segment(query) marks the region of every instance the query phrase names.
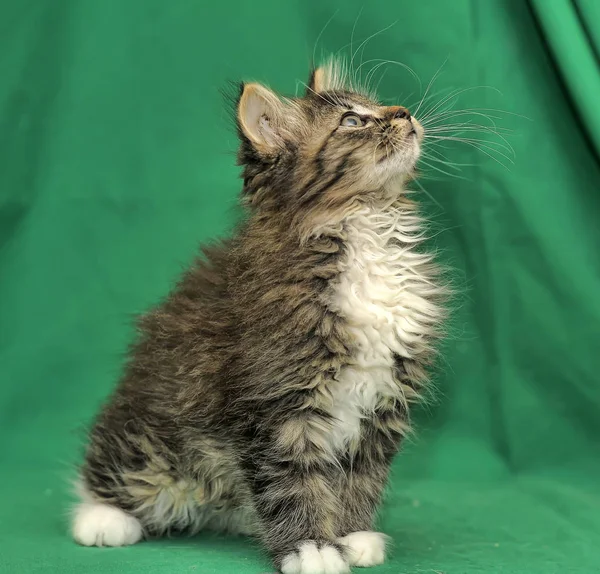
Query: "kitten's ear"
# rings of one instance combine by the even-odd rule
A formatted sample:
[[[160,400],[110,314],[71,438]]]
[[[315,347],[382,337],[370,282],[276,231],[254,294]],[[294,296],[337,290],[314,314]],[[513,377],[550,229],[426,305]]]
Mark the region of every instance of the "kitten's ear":
[[[280,145],[283,141],[280,127],[284,121],[285,105],[276,94],[267,88],[257,83],[242,84],[237,112],[238,124],[242,132],[259,151],[272,151]]]
[[[313,93],[321,93],[329,91],[346,90],[352,90],[353,83],[348,70],[348,66],[343,59],[337,58],[331,58],[325,62],[320,66],[312,70],[307,88],[306,95]]]
[[[308,85],[307,94],[310,92],[317,93],[323,92],[327,90],[327,71],[325,67],[313,68],[310,76]]]
[[[312,70],[310,77],[307,90],[307,96],[309,92],[318,93],[322,93],[328,91],[342,90],[347,88],[350,84],[348,74],[348,69],[343,60],[331,58],[322,65]]]

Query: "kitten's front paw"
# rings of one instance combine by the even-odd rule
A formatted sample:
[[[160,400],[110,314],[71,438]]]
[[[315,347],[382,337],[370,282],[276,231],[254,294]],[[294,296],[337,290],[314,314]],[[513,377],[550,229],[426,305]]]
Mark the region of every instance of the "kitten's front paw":
[[[349,562],[352,566],[367,567],[381,564],[385,561],[386,536],[382,533],[367,531],[359,531],[351,533],[344,537],[338,539],[338,542],[346,548]]]
[[[298,550],[289,554],[283,558],[281,565],[281,570],[282,574],[346,574],[350,572],[349,564],[337,548],[331,545],[324,545],[320,546],[313,541],[303,541],[298,546]]]
[[[84,546],[120,546],[134,544],[142,538],[142,528],[140,522],[134,517],[115,507],[100,503],[81,503],[77,508],[74,516],[72,531],[75,541]]]

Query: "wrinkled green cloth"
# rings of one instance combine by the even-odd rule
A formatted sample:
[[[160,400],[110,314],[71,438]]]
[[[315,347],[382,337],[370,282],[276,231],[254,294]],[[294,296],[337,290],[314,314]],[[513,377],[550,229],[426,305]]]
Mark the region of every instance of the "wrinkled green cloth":
[[[451,142],[441,152],[462,170],[450,178],[423,163],[423,208],[432,221],[432,246],[452,269],[457,294],[441,359],[434,375],[437,398],[417,415],[419,432],[396,462],[380,525],[395,540],[392,555],[374,574],[589,573],[600,571],[600,176],[599,3],[594,0],[430,0],[419,2],[376,0],[363,3],[265,0],[212,4],[199,0],[25,0],[0,3],[0,573],[257,573],[273,571],[267,558],[251,542],[212,536],[146,542],[130,548],[94,549],[75,546],[68,534],[69,484],[82,451],[85,426],[115,383],[132,330],[131,317],[162,298],[203,240],[228,233],[236,218],[235,199],[240,187],[234,156],[237,140],[219,90],[231,80],[258,79],[292,95],[306,78],[318,35],[332,17],[316,48],[317,55],[337,50],[352,42],[355,50],[365,38],[397,21],[394,26],[371,39],[357,61],[385,58],[410,64],[425,86],[442,67],[429,93],[440,93],[425,109],[453,89],[474,88],[461,94],[456,107],[486,109],[504,129],[515,153],[490,144],[505,155]],[[419,100],[419,85],[405,70],[392,64],[379,84],[381,98],[405,104]],[[427,163],[452,173],[452,168],[424,158]]]

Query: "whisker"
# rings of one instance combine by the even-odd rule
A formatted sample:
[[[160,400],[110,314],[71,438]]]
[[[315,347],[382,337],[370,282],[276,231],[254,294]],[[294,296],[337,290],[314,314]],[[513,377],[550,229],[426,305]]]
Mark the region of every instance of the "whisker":
[[[494,134],[505,133],[509,134],[515,131],[505,128],[500,128],[493,126],[488,126],[480,124],[475,124],[471,122],[462,122],[464,123],[452,124],[440,124],[440,125],[426,128],[427,133],[448,132],[453,130],[470,131],[481,131]]]
[[[398,21],[396,20],[386,27],[371,35],[364,40],[359,46],[356,51],[352,56],[350,64],[352,70],[352,65],[356,54],[362,49],[361,58],[361,63],[357,69],[353,72],[355,77],[358,73],[362,67],[362,60],[364,53],[364,48],[369,41],[375,37],[385,32],[397,24]],[[359,76],[359,82],[363,81],[362,80],[362,75]]]
[[[494,116],[475,111],[468,109],[460,109],[456,110],[451,110],[438,114],[432,116],[425,121],[425,123],[421,122],[423,126],[452,125],[441,122],[446,121],[462,116],[472,117],[477,119],[482,118],[488,121],[493,127],[497,127],[495,120],[503,120],[502,116]],[[459,123],[472,123],[472,120],[462,121]]]
[[[481,139],[481,141],[485,141],[491,144],[503,146],[507,151],[514,152],[513,148],[503,135],[495,131],[491,130],[479,129],[471,130],[467,129],[455,128],[456,129],[445,131],[427,131],[425,134],[425,138],[434,139],[439,139],[453,137],[460,138],[462,133],[469,134],[464,138],[469,139],[475,139],[475,135],[492,135],[498,137],[501,141],[500,143],[491,139]]]
[[[525,120],[530,121],[534,121],[527,116],[517,113],[499,109],[493,108],[483,108],[477,107],[479,108],[470,108],[471,110],[480,112],[484,112],[489,111],[491,112],[504,114],[518,117]]]
[[[451,167],[457,171],[462,171],[462,167],[474,167],[477,165],[473,163],[466,163],[454,161],[450,161],[438,150],[431,146],[427,146],[423,151],[423,157],[434,160],[444,163],[449,167]],[[431,155],[436,154],[438,155]]]
[[[490,122],[495,130],[507,132],[513,131],[505,128],[499,128],[494,120],[503,120],[506,118],[501,115],[493,115],[483,112],[488,110],[484,108],[467,108],[455,110],[447,110],[441,113],[433,115],[420,123],[429,130],[433,128],[450,124],[441,123],[442,120],[447,120],[459,116],[471,116],[480,117]],[[505,112],[501,110],[488,109],[495,113],[515,116],[530,121],[526,116],[522,116],[511,112]],[[467,124],[472,122],[463,122]],[[437,122],[440,122],[438,126]]]
[[[443,105],[456,98],[462,94],[471,91],[479,89],[490,89],[500,93],[495,87],[489,86],[481,85],[483,86],[476,86],[465,88],[455,90],[448,95],[439,102],[432,108],[426,111],[423,115],[423,119],[424,121]]]
[[[434,153],[440,153],[432,149],[424,150],[424,151],[421,157],[427,158],[429,160],[444,164],[449,168],[457,171],[462,172],[461,166],[463,167],[471,164],[460,164],[453,162],[451,162],[442,157],[431,155]]]
[[[446,58],[440,67],[436,72],[430,81],[424,94],[416,110],[413,115],[415,115],[416,116],[421,108],[422,104],[426,97],[429,92],[430,89],[436,79],[440,73],[442,69],[447,62],[449,58]]]
[[[447,136],[445,135],[460,137],[464,132],[473,135],[493,135],[500,139],[505,145],[505,149],[513,154],[514,154],[514,150],[512,146],[504,136],[503,134],[495,129],[489,128],[485,126],[462,126],[456,125],[448,128],[432,129],[427,130],[425,138],[426,137],[432,138],[434,136]],[[510,132],[503,132],[507,135],[510,135]],[[491,142],[492,140],[485,140]]]
[[[467,108],[468,109],[453,109],[447,110],[438,114],[435,114],[420,123],[428,126],[440,121],[454,118],[460,116],[475,116],[484,118],[490,121],[491,125],[495,125],[494,120],[499,120],[504,119],[499,116],[495,116],[471,110]]]
[[[420,188],[420,190],[428,196],[442,211],[444,210],[443,206],[434,198],[434,196],[429,193],[421,184],[417,179],[413,179],[412,181]]]
[[[443,134],[447,133],[452,134],[448,137],[460,137],[463,132],[470,132],[473,134],[481,133],[493,135],[500,139],[502,143],[491,140],[477,140],[477,138],[470,138],[487,143],[489,145],[495,145],[507,151],[513,158],[516,157],[516,152],[508,140],[500,133],[494,130],[478,129],[473,130],[465,129],[460,130],[447,132],[440,131],[429,135],[430,138],[441,137],[447,137]]]
[[[495,161],[504,168],[508,171],[510,171],[509,167],[492,155],[480,147],[474,144],[469,142],[464,142],[468,145],[470,145],[479,151]],[[511,164],[515,163],[509,158],[503,154],[499,152],[495,152],[498,153],[502,156],[506,158]]]
[[[456,136],[429,136],[430,138],[443,141],[455,141],[474,145],[478,144],[504,157],[512,163],[514,163],[513,159],[498,150],[494,146],[512,153],[514,158],[514,151],[512,147],[508,147],[501,143],[487,140],[482,140],[475,138],[463,138]]]
[[[462,179],[467,179],[463,177],[451,172],[446,171],[434,165],[433,165],[422,159],[420,159],[418,163],[422,163],[428,167],[435,170],[447,176]]]
[[[312,60],[311,64],[314,68],[316,65],[316,51],[318,44],[329,25],[337,15],[341,9],[339,7],[329,19],[323,27],[319,33],[315,42],[313,49]]]
[[[377,93],[379,89],[380,85],[386,74],[389,68],[386,68],[379,79],[374,91]]]
[[[507,166],[489,152],[494,152],[504,158],[513,165],[514,161],[503,153],[487,144],[491,144],[495,142],[486,142],[484,143],[479,140],[470,141],[465,139],[457,138],[445,138],[451,141],[457,141],[473,147],[492,159],[501,165],[508,170],[508,166]],[[490,151],[486,151],[486,149]]]
[[[352,61],[354,52],[353,49],[354,34],[355,34],[356,27],[361,16],[364,8],[364,6],[363,5],[360,9],[358,14],[353,25],[350,41],[350,54],[351,52],[350,70],[352,67]]]
[[[365,79],[365,85],[368,91],[369,85],[376,72],[385,64],[382,62],[380,63],[375,65],[368,73]],[[384,74],[385,72],[387,70],[384,70]]]
[[[305,87],[307,91],[309,91],[314,94],[320,98],[328,104],[330,103],[329,101],[320,94],[313,89],[304,82],[303,81],[299,81],[299,83]]]
[[[420,98],[416,101],[410,103],[409,108],[413,109],[418,106],[419,102],[423,99],[423,103],[428,103],[425,105],[429,105],[429,102],[436,98],[440,97],[443,94],[452,88],[444,87],[446,88],[441,88],[437,91],[429,94],[425,97]]]
[[[414,79],[418,82],[419,86],[419,93],[422,89],[422,85],[421,81],[419,77],[413,69],[409,66],[401,62],[397,61],[381,59],[372,59],[360,64],[357,72],[365,65],[372,62],[380,62],[372,69],[371,69],[367,76],[367,78],[378,69],[382,66],[388,64],[397,66],[402,68],[409,72]]]

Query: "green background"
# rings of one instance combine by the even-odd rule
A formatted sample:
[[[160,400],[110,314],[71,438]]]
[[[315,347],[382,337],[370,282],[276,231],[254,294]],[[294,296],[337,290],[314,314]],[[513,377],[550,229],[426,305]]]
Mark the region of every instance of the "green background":
[[[498,108],[527,117],[504,114],[498,124],[513,131],[514,163],[504,166],[469,146],[451,145],[444,151],[450,161],[469,164],[456,179],[434,172],[421,182],[435,201],[419,194],[433,222],[441,258],[452,266],[459,294],[436,378],[438,400],[420,413],[420,433],[397,460],[381,526],[396,542],[390,561],[372,573],[587,573],[600,572],[600,166],[600,2],[596,0],[445,0],[344,2],[313,0],[208,3],[202,0],[5,0],[0,3],[0,572],[260,573],[273,568],[251,542],[203,535],[193,539],[153,541],[129,548],[103,549],[77,547],[68,534],[69,485],[83,445],[83,429],[116,380],[131,332],[131,317],[161,299],[195,253],[199,242],[228,232],[236,218],[235,203],[240,184],[234,161],[236,139],[219,91],[229,80],[258,79],[292,95],[306,75],[318,35],[333,15],[316,48],[318,55],[347,46],[355,23],[355,43],[396,22],[366,46],[364,58],[397,59],[413,67],[425,86],[446,60],[432,91],[489,86],[462,94],[458,107]],[[379,86],[383,98],[419,99],[418,84],[393,64]]]

